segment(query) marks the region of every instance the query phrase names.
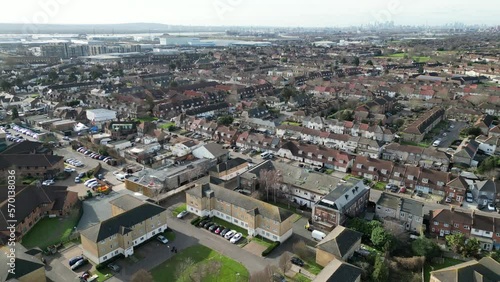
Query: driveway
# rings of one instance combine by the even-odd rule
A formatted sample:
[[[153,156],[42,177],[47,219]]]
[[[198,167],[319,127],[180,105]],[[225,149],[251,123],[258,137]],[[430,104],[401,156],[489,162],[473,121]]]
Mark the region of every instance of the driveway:
[[[462,129],[466,127],[467,124],[465,122],[457,121],[450,121],[450,126],[452,125],[455,127],[452,129],[449,127],[440,132],[439,137],[443,139],[442,140],[441,144],[438,146],[441,148],[448,148],[454,140],[460,139],[460,133]],[[447,135],[445,138],[442,133],[446,133]],[[449,132],[445,131],[449,130]]]

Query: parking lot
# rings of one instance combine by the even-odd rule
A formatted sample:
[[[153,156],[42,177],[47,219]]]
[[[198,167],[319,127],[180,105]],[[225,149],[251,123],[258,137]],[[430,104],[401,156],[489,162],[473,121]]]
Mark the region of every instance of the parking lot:
[[[467,124],[465,122],[455,121],[450,121],[448,128],[442,130],[439,135],[439,138],[441,138],[441,142],[439,146],[437,147],[442,148],[447,148],[451,145],[454,140],[460,139],[460,132],[461,132],[463,128],[465,128]],[[446,134],[446,136],[443,135]]]

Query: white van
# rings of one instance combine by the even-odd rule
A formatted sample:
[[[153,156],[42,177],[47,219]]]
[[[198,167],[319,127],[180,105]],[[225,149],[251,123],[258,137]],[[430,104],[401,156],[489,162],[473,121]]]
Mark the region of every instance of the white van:
[[[441,141],[439,140],[437,140],[433,142],[432,146],[437,147],[440,145]]]
[[[126,178],[124,174],[116,174],[116,179],[120,181],[125,181],[125,177]]]
[[[93,179],[89,179],[84,182],[84,185],[87,186],[90,182],[97,181],[97,179],[95,178],[91,178]]]
[[[261,157],[264,158],[264,159],[269,157],[270,155],[270,153],[268,152],[263,152],[265,153],[261,153]]]
[[[326,236],[326,234],[322,232],[317,230],[313,230],[312,233],[312,238],[318,241],[319,241],[323,240]]]

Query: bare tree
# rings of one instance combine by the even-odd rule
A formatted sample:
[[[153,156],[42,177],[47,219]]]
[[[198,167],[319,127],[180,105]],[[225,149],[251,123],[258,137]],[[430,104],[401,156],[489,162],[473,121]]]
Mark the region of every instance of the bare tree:
[[[148,271],[144,269],[141,269],[132,275],[131,280],[133,282],[151,282],[153,281],[153,277],[152,276]]]
[[[280,184],[282,181],[282,176],[280,172],[276,170],[261,170],[260,173],[258,181],[261,189],[261,193],[265,193],[266,201],[269,201],[269,196],[270,192],[273,194],[274,198],[274,202],[276,202],[276,190],[279,189]]]
[[[188,269],[194,265],[194,261],[189,257],[188,257],[182,261],[182,262],[178,264],[176,271],[176,276],[179,281]]]
[[[279,262],[279,266],[281,270],[283,273],[284,275],[291,267],[291,256],[289,252],[284,252],[280,258]]]
[[[249,282],[263,282],[272,281],[273,273],[274,273],[274,269],[273,267],[268,265],[266,268],[259,272],[252,274],[250,278]]]
[[[308,248],[306,244],[302,239],[301,241],[294,243],[292,247],[293,252],[300,257],[300,258],[305,259],[309,256],[309,252]]]

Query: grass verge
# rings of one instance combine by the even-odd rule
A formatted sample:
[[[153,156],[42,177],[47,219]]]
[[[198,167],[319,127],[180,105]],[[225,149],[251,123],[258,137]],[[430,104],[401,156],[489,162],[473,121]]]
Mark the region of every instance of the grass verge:
[[[185,210],[186,210],[186,204],[182,204],[180,205],[172,211],[173,215],[176,216],[181,212]]]
[[[22,244],[28,249],[38,247],[43,250],[52,245],[59,243],[68,239],[81,216],[76,208],[69,213],[69,215],[63,218],[50,218],[46,217],[40,220],[22,239]]]
[[[220,282],[236,282],[249,280],[249,272],[243,265],[204,246],[200,245],[195,245],[184,250],[170,259],[151,270],[154,281],[170,281],[183,282],[192,281],[192,277],[202,278],[198,280],[209,282],[215,281]]]

